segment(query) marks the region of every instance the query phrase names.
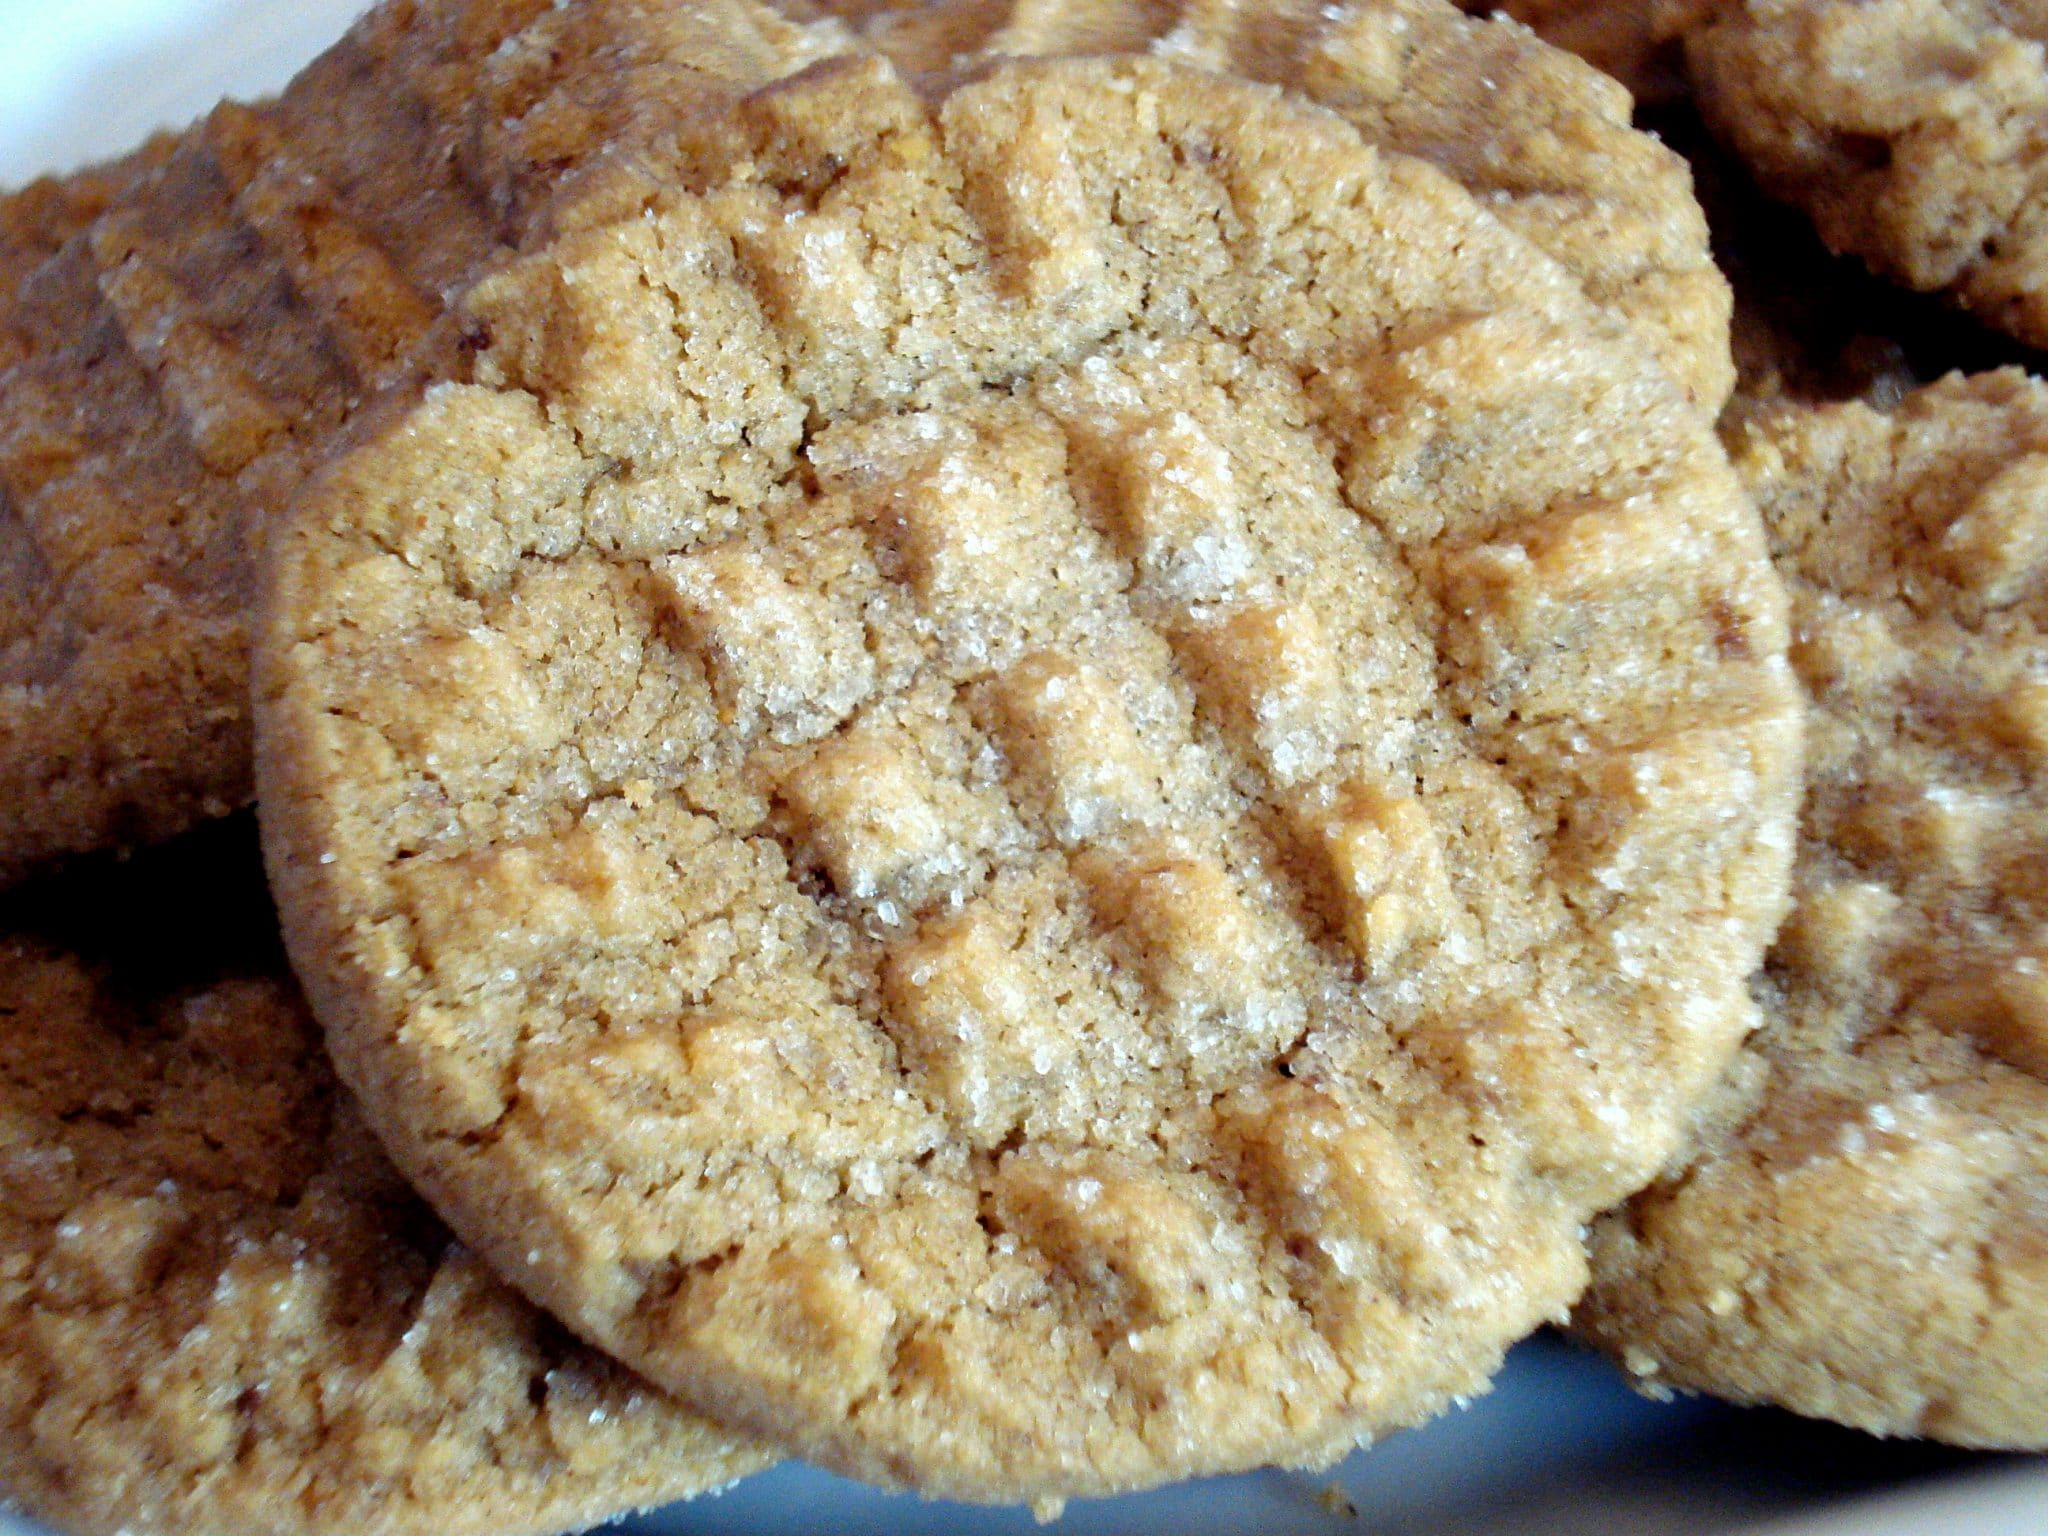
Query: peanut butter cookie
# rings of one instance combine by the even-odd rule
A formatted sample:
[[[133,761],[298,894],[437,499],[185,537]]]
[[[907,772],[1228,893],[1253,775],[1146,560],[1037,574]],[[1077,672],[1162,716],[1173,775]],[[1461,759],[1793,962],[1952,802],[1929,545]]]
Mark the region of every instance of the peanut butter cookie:
[[[1628,328],[1434,168],[1369,146],[1339,116],[1272,88],[1139,57],[1007,61],[921,96],[878,59],[840,61],[756,94],[694,149],[706,190],[573,235],[491,278],[463,304],[474,379],[432,389],[320,478],[273,542],[257,713],[266,842],[293,949],[342,1070],[405,1169],[501,1271],[584,1334],[708,1410],[860,1477],[968,1499],[1059,1498],[1278,1460],[1319,1462],[1481,1388],[1509,1343],[1570,1303],[1583,1281],[1582,1222],[1652,1175],[1747,1022],[1743,984],[1781,910],[1792,833],[1797,721],[1781,608],[1757,524],[1706,425]]]
[[[751,85],[797,68],[829,43],[834,29],[801,29],[743,0],[682,5],[612,0],[553,7],[542,0],[388,0],[270,105],[222,108],[188,134],[21,286],[0,333],[0,540],[0,885],[50,856],[161,838],[246,801],[250,791],[247,659],[250,541],[360,406],[425,360],[445,296],[545,222],[551,201],[579,182],[658,153],[667,120],[730,98],[721,69]],[[17,209],[63,222],[76,208],[47,191]]]
[[[6,907],[0,949],[0,1496],[74,1533],[405,1533],[492,1536],[578,1527],[719,1486],[767,1464],[767,1455],[689,1415],[535,1311],[450,1238],[384,1161],[327,1068],[318,1035],[283,967],[251,837],[243,833],[74,879],[61,891],[25,886]],[[47,931],[85,928],[86,954]]]
[[[1577,1321],[1652,1388],[1683,1385],[1893,1434],[1922,1434],[1977,1446],[2048,1447],[2048,816],[2048,386],[2009,371],[1943,380],[1882,411],[1862,404],[1783,409],[1747,421],[1737,459],[1761,505],[1794,597],[1796,666],[1812,697],[1808,787],[1791,914],[1758,987],[1765,1018],[1683,1167],[1595,1229],[1595,1286]]]
[[[1290,0],[1261,4],[1210,0],[784,0],[793,11],[809,4],[849,19],[864,40],[912,71],[968,68],[994,57],[1148,50],[1181,62],[1230,71],[1297,91],[1343,115],[1372,143],[1433,161],[1476,195],[1493,212],[1578,276],[1590,297],[1630,320],[1706,414],[1717,411],[1731,389],[1728,291],[1709,255],[1706,223],[1693,197],[1685,163],[1655,139],[1632,128],[1629,97],[1609,79],[1509,21],[1465,17],[1445,0]]]
[[[1890,278],[1917,289],[1948,292],[1984,319],[2037,346],[2048,343],[2048,10],[2039,0],[1687,0],[1681,5],[1687,60],[1701,110],[1774,195],[1803,207],[1832,248],[1857,254]]]

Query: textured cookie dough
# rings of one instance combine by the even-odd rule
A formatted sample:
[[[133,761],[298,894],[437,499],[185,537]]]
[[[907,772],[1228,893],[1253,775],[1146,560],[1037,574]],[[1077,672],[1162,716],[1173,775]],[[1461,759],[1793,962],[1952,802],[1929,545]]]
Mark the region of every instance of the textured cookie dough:
[[[546,227],[551,201],[659,153],[668,120],[730,99],[721,71],[751,85],[790,71],[833,44],[838,28],[804,29],[744,0],[679,5],[612,0],[556,8],[540,0],[387,0],[270,105],[222,108],[180,139],[144,152],[156,164],[24,282],[0,332],[0,562],[0,885],[50,856],[159,839],[244,802],[250,793],[247,656],[248,544],[356,411],[415,366],[444,367],[430,345],[444,299],[506,248]],[[48,242],[87,205],[59,185],[16,197],[13,248]]]
[[[11,365],[19,355],[16,307],[23,282],[45,261],[102,214],[132,181],[157,166],[175,150],[177,137],[169,133],[157,135],[126,157],[60,177],[44,177],[0,196],[0,367]]]
[[[69,902],[128,922],[90,957],[16,928],[0,939],[0,1498],[80,1536],[215,1536],[227,1532],[513,1536],[581,1526],[720,1486],[765,1465],[769,1457],[685,1412],[536,1312],[451,1239],[393,1172],[330,1075],[315,1028],[275,952],[249,969],[223,952],[267,947],[210,920],[223,904],[244,920],[268,919],[252,837],[241,839],[232,870],[182,852],[156,856],[146,901],[131,869],[100,870]],[[5,917],[48,916],[44,891],[25,886]],[[200,894],[208,907],[182,920],[160,904]],[[169,962],[159,923],[183,931]]]
[[[1447,0],[1285,0],[1261,4],[1210,0],[783,0],[791,11],[822,9],[845,17],[866,41],[913,71],[967,68],[992,57],[1143,49],[1189,64],[1230,71],[1299,92],[1347,117],[1370,142],[1433,161],[1475,194],[1488,208],[1579,277],[1589,295],[1635,325],[1693,399],[1711,415],[1731,390],[1728,292],[1708,253],[1706,224],[1693,197],[1685,163],[1649,135],[1632,130],[1629,98],[1616,84],[1511,22],[1463,17]]]
[[[1626,85],[1638,104],[1665,105],[1685,95],[1684,74],[1672,30],[1662,18],[1657,0],[1458,0],[1464,10],[1477,16],[1503,13],[1525,23],[1547,42],[1572,52]]]
[[[0,197],[0,376],[36,344],[26,338],[22,315],[23,291],[30,276],[70,239],[91,225],[126,184],[166,158],[177,142],[172,135],[161,135],[128,157],[61,178],[44,178]],[[45,568],[40,552],[6,492],[0,489],[0,691],[28,672],[26,658],[41,642],[39,635],[49,621],[50,603],[34,594]],[[7,860],[0,856],[0,886],[8,879]],[[0,746],[0,754],[23,749]],[[0,423],[5,421],[5,405],[0,403]]]
[[[1803,207],[1832,248],[1859,255],[1879,271],[1915,289],[1946,291],[1986,320],[2037,346],[2048,340],[2048,9],[2039,0],[1686,0],[1675,8],[1699,107],[1774,195]]]
[[[1807,802],[1796,867],[1794,908],[1758,989],[1766,1018],[1700,1135],[1697,1158],[1595,1229],[1595,1284],[1577,1323],[1653,1388],[1677,1385],[1783,1406],[1885,1434],[1923,1434],[1974,1446],[2048,1447],[2048,628],[2048,388],[2014,371],[1942,381],[1881,412],[1861,404],[1784,411],[1748,424],[1737,458],[1762,507],[1794,596],[1795,664],[1812,695]]]
[[[976,1500],[1087,1494],[1275,1460],[1318,1462],[1482,1388],[1506,1345],[1570,1302],[1583,1280],[1582,1222],[1654,1172],[1746,1024],[1743,983],[1781,911],[1792,831],[1797,723],[1780,605],[1756,521],[1704,424],[1626,327],[1431,166],[1370,148],[1339,117],[1269,87],[1130,57],[1009,63],[925,98],[878,60],[844,61],[754,97],[698,148],[708,191],[572,237],[497,276],[465,304],[476,380],[439,388],[321,479],[274,542],[259,697],[262,815],[291,943],[341,1067],[407,1170],[496,1266],[578,1329],[707,1409],[862,1478]]]

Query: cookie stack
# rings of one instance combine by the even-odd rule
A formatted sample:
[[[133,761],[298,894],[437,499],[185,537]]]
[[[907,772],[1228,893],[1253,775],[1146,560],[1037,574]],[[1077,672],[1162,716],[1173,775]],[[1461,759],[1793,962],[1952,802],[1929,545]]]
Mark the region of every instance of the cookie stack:
[[[1633,125],[1624,88],[1524,28],[1431,0],[1321,4],[386,0],[286,90],[0,210],[0,642],[0,1491],[76,1531],[556,1531],[723,1485],[783,1454],[930,1496],[1036,1505],[1268,1464],[1319,1465],[1482,1389],[1510,1344],[1567,1315],[1639,1377],[1972,1444],[2048,1444],[2048,1363],[2031,1343],[2048,1301],[2048,914],[2048,649],[2048,392],[2011,369],[1846,403],[1813,399],[1810,337],[1746,294],[1741,349],[1687,162]],[[1756,3],[1660,17],[1667,95],[1793,7]]]

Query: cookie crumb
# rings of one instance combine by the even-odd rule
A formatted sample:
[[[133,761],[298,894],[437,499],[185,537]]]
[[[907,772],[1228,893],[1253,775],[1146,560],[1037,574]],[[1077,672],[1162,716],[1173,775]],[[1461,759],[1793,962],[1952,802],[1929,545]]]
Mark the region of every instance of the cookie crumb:
[[[1358,1506],[1343,1485],[1333,1480],[1320,1486],[1316,1492],[1316,1501],[1328,1514],[1345,1519],[1357,1519],[1359,1514]]]

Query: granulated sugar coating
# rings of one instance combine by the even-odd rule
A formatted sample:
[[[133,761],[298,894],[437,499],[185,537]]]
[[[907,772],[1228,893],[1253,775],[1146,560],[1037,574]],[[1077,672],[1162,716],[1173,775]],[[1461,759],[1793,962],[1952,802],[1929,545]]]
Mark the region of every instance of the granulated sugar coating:
[[[73,1533],[212,1536],[220,1532],[360,1532],[370,1536],[503,1536],[576,1527],[714,1488],[767,1464],[769,1454],[686,1413],[541,1315],[454,1242],[384,1161],[329,1071],[313,1024],[283,969],[209,968],[196,984],[164,985],[124,952],[151,948],[157,935],[143,928],[104,943],[112,962],[17,933],[0,938],[0,1496]],[[217,900],[220,873],[185,860],[198,890]],[[242,936],[209,932],[199,947],[247,947]],[[245,883],[260,891],[252,846]]]
[[[2048,1447],[2048,878],[2048,388],[2014,371],[1941,381],[1892,407],[1783,408],[1748,424],[1736,456],[1764,511],[1795,598],[1795,663],[1812,696],[1808,797],[1796,868],[1794,913],[1771,955],[1760,989],[1766,1020],[1700,1133],[1697,1160],[1597,1227],[1595,1285],[1578,1323],[1644,1379],[1778,1404],[1884,1434],[1921,1434],[1978,1446]]]
[[[1916,289],[1949,292],[1985,320],[2038,347],[2048,341],[2048,7],[2042,0],[1665,0],[1671,25],[1684,30],[1687,62],[1702,114],[1751,166],[1768,191],[1805,209],[1830,247],[1862,257],[1881,274]]]
[[[585,229],[483,285],[466,305],[475,381],[433,390],[324,476],[274,546],[258,718],[267,844],[292,946],[342,1069],[408,1171],[495,1265],[587,1335],[720,1417],[872,1481],[987,1501],[1097,1492],[1271,1461],[1319,1462],[1481,1388],[1509,1343],[1568,1305],[1584,1281],[1581,1222],[1652,1175],[1744,1027],[1744,978],[1782,910],[1797,736],[1781,605],[1756,520],[1700,418],[1615,319],[1431,167],[1369,148],[1336,115],[1243,81],[1127,58],[1002,64],[931,102],[875,60],[831,64],[758,94],[695,147],[706,195],[657,198],[639,218]]]
[[[1660,105],[1685,95],[1683,70],[1667,19],[1670,7],[1655,0],[1501,0],[1457,0],[1465,11],[1479,15],[1504,13],[1528,25],[1547,42],[1575,54],[1625,84],[1638,104]]]
[[[252,546],[358,409],[414,370],[436,367],[442,303],[511,245],[544,235],[553,201],[581,182],[658,155],[663,125],[796,69],[843,44],[843,28],[800,28],[750,0],[593,0],[557,7],[540,0],[384,0],[272,103],[222,106],[178,138],[158,141],[116,167],[33,188],[0,203],[0,473],[0,886],[55,857],[160,840],[245,803],[251,793],[248,655]]]
[[[1258,5],[1232,0],[777,0],[790,13],[844,16],[865,42],[910,70],[970,69],[990,58],[1135,50],[1283,86],[1343,115],[1374,145],[1429,159],[1471,191],[1496,215],[1572,272],[1595,301],[1627,318],[1704,412],[1714,414],[1731,391],[1729,290],[1710,257],[1707,229],[1683,160],[1650,135],[1632,129],[1629,96],[1612,80],[1510,21],[1463,16],[1446,0],[1268,0]]]

